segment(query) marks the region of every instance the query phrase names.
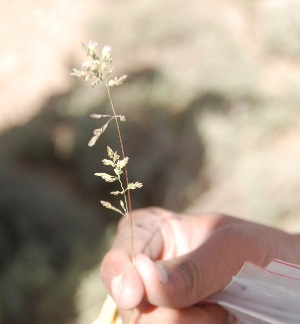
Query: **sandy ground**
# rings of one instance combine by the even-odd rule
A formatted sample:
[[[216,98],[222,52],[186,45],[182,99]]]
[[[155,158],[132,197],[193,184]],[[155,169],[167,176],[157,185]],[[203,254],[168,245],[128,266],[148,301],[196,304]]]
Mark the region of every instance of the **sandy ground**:
[[[37,111],[45,99],[51,94],[64,92],[70,87],[71,81],[66,63],[69,63],[71,59],[75,60],[77,56],[81,54],[80,41],[85,41],[86,35],[85,30],[88,20],[92,15],[96,5],[96,1],[67,0],[61,1],[29,0],[13,0],[0,2],[0,94],[0,131],[12,126],[26,121]]]

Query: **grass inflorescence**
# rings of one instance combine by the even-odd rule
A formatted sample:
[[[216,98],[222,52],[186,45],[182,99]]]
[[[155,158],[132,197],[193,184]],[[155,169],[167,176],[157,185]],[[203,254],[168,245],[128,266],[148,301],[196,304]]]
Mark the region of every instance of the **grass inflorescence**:
[[[117,129],[121,154],[107,146],[107,153],[108,157],[102,160],[103,165],[111,167],[112,171],[109,173],[94,173],[106,182],[114,182],[118,183],[118,190],[112,191],[111,195],[117,196],[120,195],[120,206],[116,207],[108,201],[100,201],[103,206],[126,217],[131,239],[130,246],[132,263],[135,264],[135,257],[133,237],[131,211],[132,211],[130,191],[143,187],[142,183],[138,182],[129,182],[127,167],[129,159],[125,154],[122,136],[120,131],[119,122],[126,122],[125,116],[117,114],[112,99],[110,89],[121,85],[126,80],[127,76],[115,77],[111,77],[115,67],[112,64],[111,47],[106,44],[103,48],[100,56],[96,53],[97,43],[93,42],[86,44],[82,44],[85,51],[89,59],[82,64],[81,70],[73,69],[72,75],[85,82],[92,81],[91,86],[94,87],[100,84],[104,85],[108,96],[112,113],[111,115],[105,114],[92,114],[91,118],[103,121],[101,125],[93,131],[93,135],[88,144],[92,148],[100,137],[106,130],[111,122],[114,120]]]

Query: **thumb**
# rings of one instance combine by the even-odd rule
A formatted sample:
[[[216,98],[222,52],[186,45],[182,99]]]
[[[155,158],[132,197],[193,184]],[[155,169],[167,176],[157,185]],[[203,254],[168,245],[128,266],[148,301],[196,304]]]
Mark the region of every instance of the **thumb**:
[[[144,255],[138,255],[136,261],[136,267],[140,274],[145,288],[145,297],[152,305],[177,308],[188,307],[197,303],[210,295],[219,291],[224,288],[231,279],[239,270],[247,259],[260,264],[264,263],[266,256],[262,255],[264,250],[254,235],[250,235],[242,229],[234,226],[222,229],[216,232],[201,246],[197,249],[185,255],[168,260],[163,260],[154,262]]]
[[[140,274],[145,288],[145,298],[151,305],[176,308],[182,308],[191,306],[201,301],[204,297],[202,284],[201,280],[204,276],[194,263],[190,260],[188,255],[165,261],[158,261],[154,262],[145,255],[138,255],[136,259],[136,267]]]

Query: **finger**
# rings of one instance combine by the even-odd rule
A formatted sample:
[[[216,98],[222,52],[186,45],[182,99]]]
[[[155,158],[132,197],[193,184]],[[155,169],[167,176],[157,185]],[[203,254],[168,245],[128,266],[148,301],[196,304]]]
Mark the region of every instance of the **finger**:
[[[140,275],[132,263],[131,257],[130,232],[124,219],[122,220],[118,228],[118,232],[114,243],[111,249],[104,258],[101,265],[100,275],[105,286],[108,291],[112,296],[120,308],[129,309],[139,304],[144,294],[144,287]],[[160,231],[161,225],[172,213],[156,208],[138,210],[133,213],[134,222],[133,226],[134,234],[134,251],[141,253],[145,253],[154,259],[158,258],[163,248],[163,243]]]
[[[161,228],[163,224],[173,217],[173,213],[163,209],[157,208],[147,208],[133,211],[131,216],[132,220],[132,226],[134,250],[135,253],[143,253],[154,259],[157,259],[163,247],[163,243],[161,233]],[[112,249],[118,249],[128,256],[131,254],[131,232],[127,220],[123,218],[119,224],[117,234],[113,244]]]
[[[222,289],[240,269],[246,260],[250,260],[260,265],[266,265],[272,258],[277,257],[274,251],[278,250],[274,246],[274,236],[269,234],[268,230],[259,231],[256,227],[246,226],[237,224],[222,228],[217,231],[199,248],[183,256],[169,260],[165,260],[153,262],[146,255],[138,255],[136,261],[136,266],[142,278],[144,284],[146,297],[151,304],[159,306],[172,307],[178,308],[191,306],[208,296]],[[283,233],[278,231],[276,233],[278,240]]]
[[[182,324],[197,324],[201,323],[208,324],[223,324],[227,323],[228,319],[228,313],[224,309],[217,305],[211,304],[203,306],[193,306],[188,308],[182,309],[176,309],[160,307],[153,307],[147,311],[141,310],[138,308],[134,311],[133,322],[137,324],[167,323]]]
[[[144,293],[144,288],[142,280],[137,270],[133,265],[128,257],[119,251],[115,250],[109,252],[105,257],[102,262],[100,271],[100,275],[105,286],[108,292],[112,297],[118,306],[119,307],[125,309],[130,309],[136,306],[140,302],[143,297]]]

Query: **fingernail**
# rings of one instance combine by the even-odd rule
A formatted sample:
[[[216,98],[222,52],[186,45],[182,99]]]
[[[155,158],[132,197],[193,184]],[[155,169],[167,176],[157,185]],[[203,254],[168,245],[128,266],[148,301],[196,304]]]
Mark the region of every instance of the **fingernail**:
[[[157,263],[155,263],[155,265],[157,272],[159,280],[162,283],[166,283],[168,280],[168,274],[166,270],[161,264]]]
[[[124,276],[125,275],[121,274],[112,279],[111,284],[111,289],[114,301],[115,301],[117,304],[120,297],[124,280]]]

